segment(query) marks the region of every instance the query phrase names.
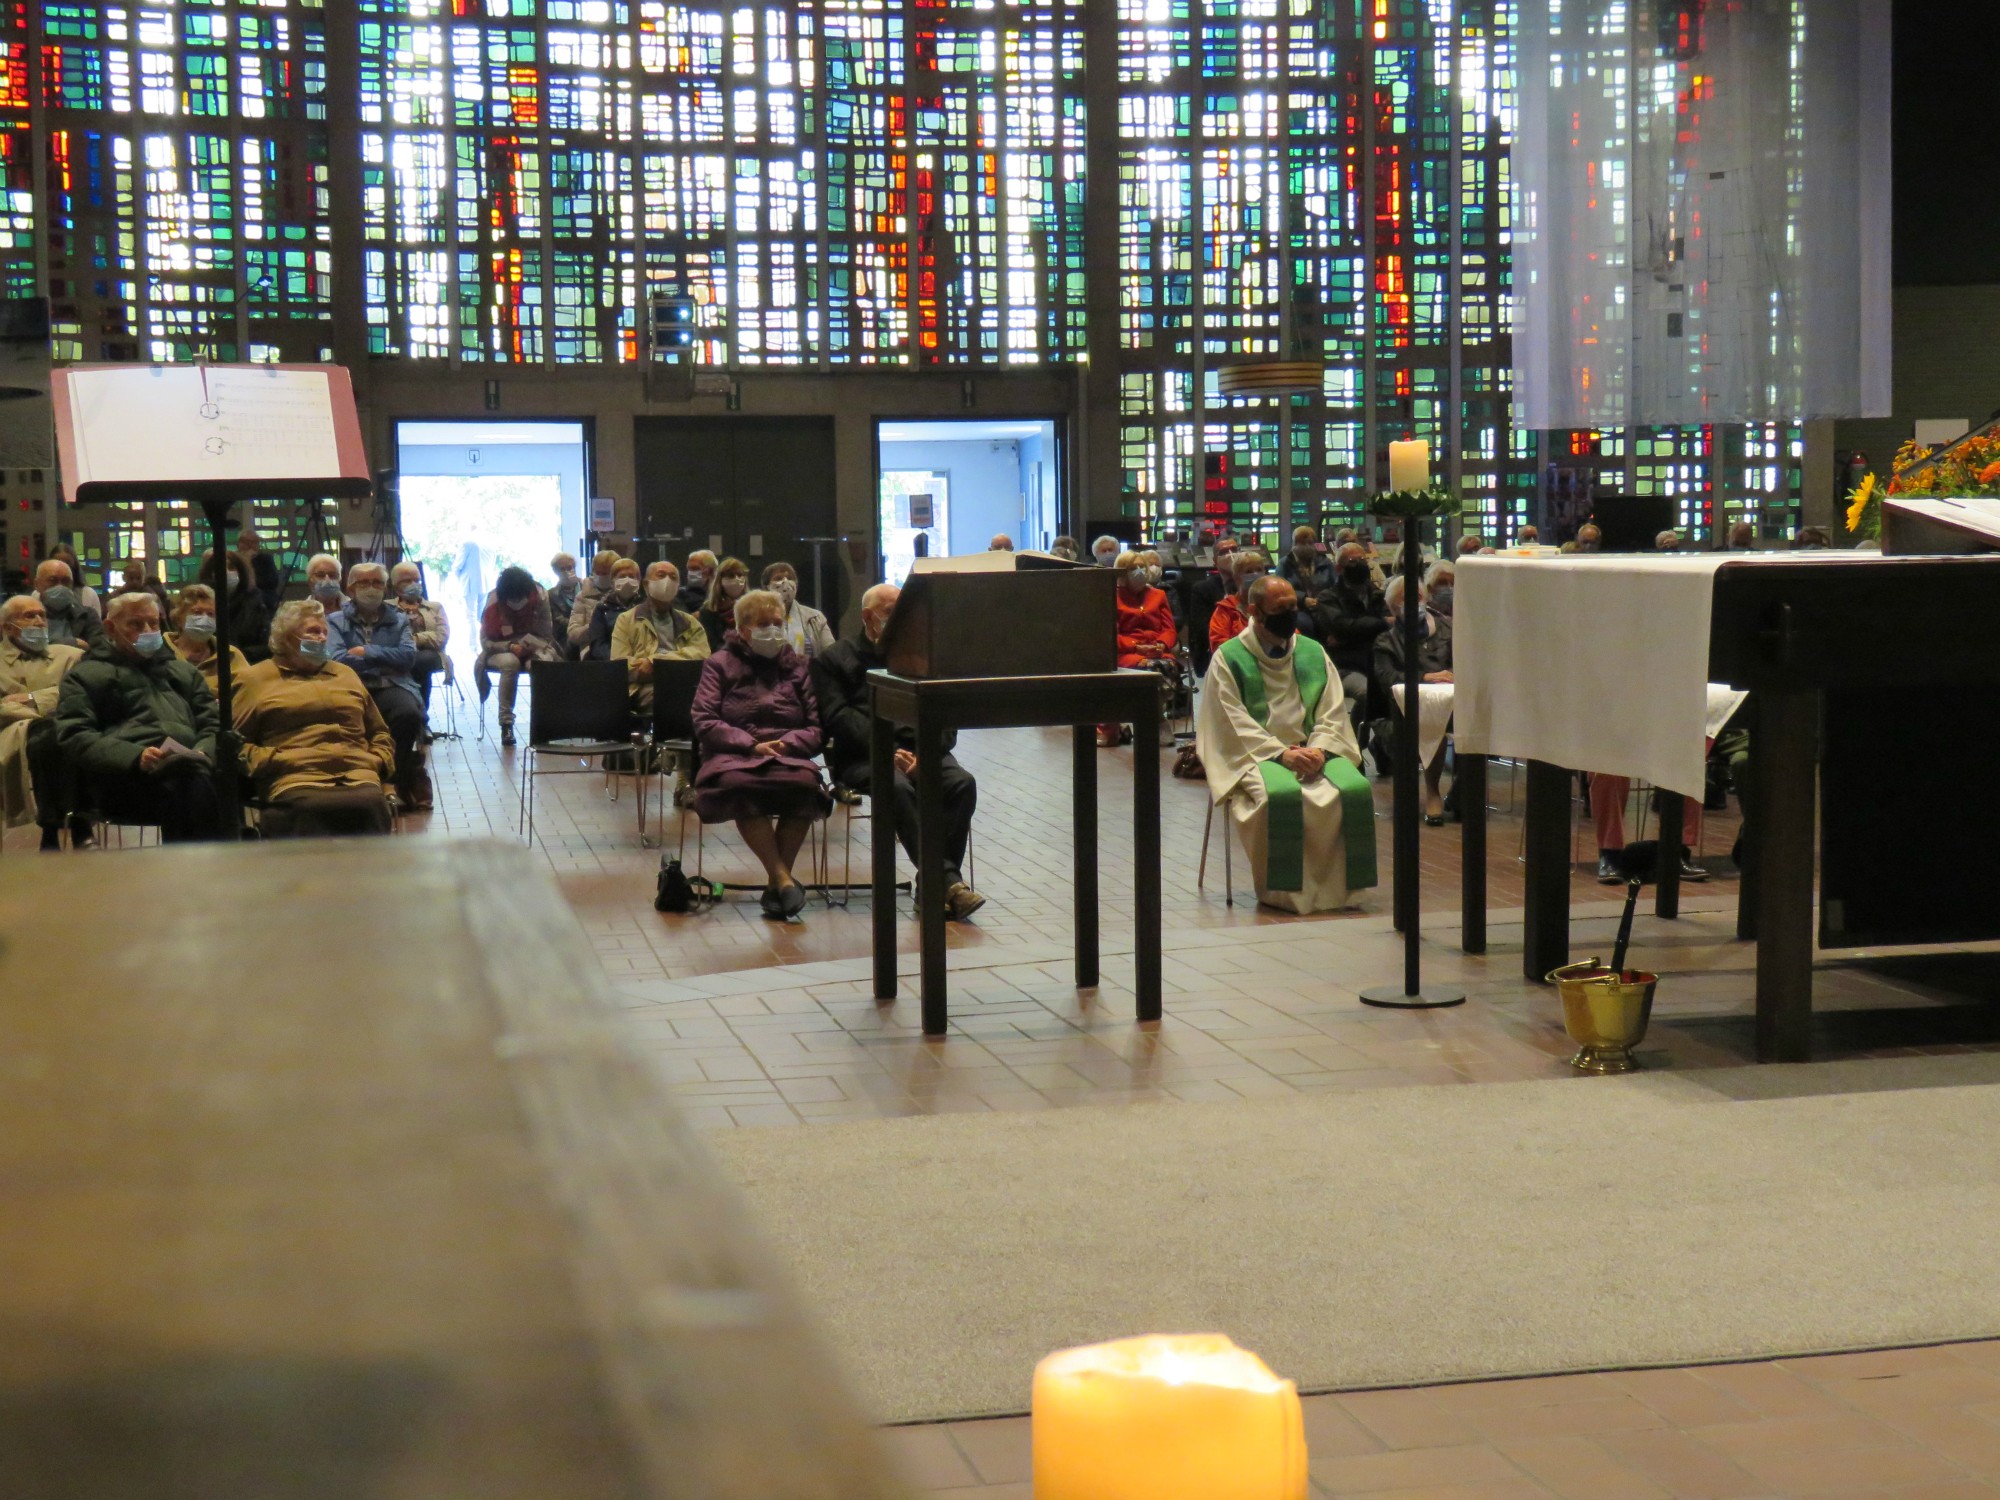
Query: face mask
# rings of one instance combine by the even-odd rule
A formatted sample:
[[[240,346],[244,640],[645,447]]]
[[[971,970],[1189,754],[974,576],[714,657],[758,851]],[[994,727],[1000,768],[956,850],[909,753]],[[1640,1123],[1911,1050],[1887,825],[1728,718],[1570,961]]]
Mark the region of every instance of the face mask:
[[[1433,591],[1430,602],[1437,612],[1446,616],[1451,616],[1454,591],[1453,586],[1442,586]]]
[[[691,570],[688,576],[688,587],[706,592],[711,577],[705,570]]]
[[[1311,545],[1301,545],[1294,548],[1294,556],[1302,563],[1311,563],[1314,558],[1316,549]]]
[[[621,599],[627,599],[635,597],[640,592],[640,583],[638,579],[628,576],[617,579],[612,586],[612,594]]]
[[[406,602],[415,604],[421,602],[424,591],[419,583],[412,582],[403,586],[400,591],[400,597]]]
[[[1144,590],[1149,586],[1148,571],[1144,566],[1129,568],[1126,576],[1129,583],[1137,590]]]
[[[1297,611],[1295,607],[1267,612],[1263,617],[1261,622],[1266,632],[1282,640],[1290,637],[1297,631]]]
[[[133,641],[134,648],[141,654],[150,657],[160,652],[164,645],[164,637],[162,632],[156,629],[142,632]]]
[[[797,594],[797,582],[789,577],[777,581],[771,585],[772,591],[778,595],[788,609],[794,604]]]
[[[741,596],[745,592],[747,585],[747,578],[733,576],[722,580],[721,591],[726,598],[735,599]]]
[[[330,579],[323,579],[313,585],[312,590],[313,596],[323,602],[329,602],[337,600],[340,596],[340,589],[337,581]]]
[[[1351,562],[1343,566],[1341,574],[1344,581],[1351,585],[1358,586],[1366,583],[1369,577],[1369,570],[1365,562]]]
[[[671,579],[662,577],[647,581],[646,592],[649,598],[655,602],[662,603],[669,603],[676,597],[678,590]]]
[[[754,653],[765,658],[775,657],[786,645],[781,626],[765,625],[754,628],[747,644]]]
[[[41,596],[45,609],[52,614],[66,614],[72,609],[75,597],[73,591],[66,585],[57,585],[45,591]]]
[[[355,602],[365,608],[372,609],[378,607],[383,603],[386,591],[381,585],[365,585],[355,588],[352,596]]]
[[[1116,554],[1111,552],[1101,552],[1094,554],[1098,565],[1109,568],[1115,566]]]
[[[192,636],[202,638],[212,637],[216,630],[216,621],[214,615],[202,615],[190,614],[184,620],[183,633]]]
[[[49,640],[47,626],[23,626],[19,634],[19,644],[30,651],[39,652],[47,647]]]
[[[1164,574],[1163,568],[1158,565],[1148,565],[1145,569],[1146,578],[1149,585],[1158,586],[1162,581]]]
[[[325,639],[301,638],[297,644],[297,654],[309,662],[322,663],[330,659],[331,654],[329,642]]]
[[[1267,576],[1265,572],[1260,571],[1243,575],[1239,578],[1238,587],[1239,597],[1246,598],[1250,588],[1257,579]]]

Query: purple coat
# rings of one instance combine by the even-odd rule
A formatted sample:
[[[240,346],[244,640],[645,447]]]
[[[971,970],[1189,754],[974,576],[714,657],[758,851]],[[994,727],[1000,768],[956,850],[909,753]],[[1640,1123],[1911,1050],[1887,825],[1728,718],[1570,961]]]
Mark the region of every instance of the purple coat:
[[[806,659],[788,646],[774,658],[758,658],[733,630],[725,635],[722,647],[708,657],[693,700],[692,719],[701,757],[696,787],[717,790],[778,784],[819,786],[819,771],[812,761],[822,748],[822,731]],[[757,754],[755,745],[773,739],[781,740],[784,750],[776,758]]]

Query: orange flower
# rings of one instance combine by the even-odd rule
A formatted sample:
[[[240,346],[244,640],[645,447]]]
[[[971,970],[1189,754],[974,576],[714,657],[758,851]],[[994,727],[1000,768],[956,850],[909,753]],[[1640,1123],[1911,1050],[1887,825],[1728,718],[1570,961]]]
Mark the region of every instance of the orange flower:
[[[1979,482],[1984,485],[1992,485],[2000,482],[2000,460],[1987,465],[1979,473]]]

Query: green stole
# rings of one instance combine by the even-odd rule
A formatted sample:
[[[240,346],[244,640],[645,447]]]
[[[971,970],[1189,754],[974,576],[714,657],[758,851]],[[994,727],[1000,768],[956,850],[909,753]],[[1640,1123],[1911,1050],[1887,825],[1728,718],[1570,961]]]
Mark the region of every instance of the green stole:
[[[1303,792],[1296,774],[1274,760],[1258,762],[1268,800],[1266,885],[1272,891],[1297,892],[1303,888],[1304,858]],[[1349,890],[1372,887],[1377,883],[1373,797],[1365,776],[1341,756],[1328,756],[1323,772],[1341,800],[1343,815],[1342,830]],[[1219,653],[1229,668],[1248,711],[1261,727],[1269,728],[1270,714],[1261,659],[1239,635],[1224,643]],[[1296,638],[1291,658],[1303,705],[1305,729],[1309,737],[1329,678],[1329,661],[1318,642],[1302,636]]]

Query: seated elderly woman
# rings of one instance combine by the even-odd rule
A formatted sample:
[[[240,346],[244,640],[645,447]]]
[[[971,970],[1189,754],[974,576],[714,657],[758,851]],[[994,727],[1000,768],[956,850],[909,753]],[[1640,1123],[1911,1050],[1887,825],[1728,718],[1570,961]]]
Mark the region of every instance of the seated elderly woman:
[[[835,645],[835,636],[825,615],[819,609],[798,602],[798,582],[796,570],[789,562],[769,563],[762,575],[763,588],[779,596],[786,610],[783,626],[787,643],[810,661]]]
[[[1178,683],[1178,631],[1167,595],[1157,586],[1143,553],[1127,551],[1118,558],[1119,583],[1116,592],[1117,665],[1121,668],[1155,668],[1172,683]],[[1129,730],[1115,722],[1098,726],[1099,745],[1109,748],[1129,740]]]
[[[804,892],[791,870],[814,821],[824,817],[832,805],[813,760],[823,747],[820,718],[806,659],[788,644],[785,630],[786,604],[774,591],[756,590],[745,593],[735,605],[735,627],[725,635],[722,647],[707,659],[691,710],[700,761],[694,785],[693,809],[705,824],[733,821],[768,875],[761,906],[768,917],[789,919],[804,907]]]
[[[1390,625],[1374,640],[1375,678],[1382,699],[1389,707],[1391,718],[1376,725],[1377,738],[1388,743],[1391,722],[1400,730],[1403,715],[1395,705],[1394,687],[1404,681],[1406,649],[1403,603],[1405,592],[1403,576],[1392,576],[1383,594]],[[1430,607],[1427,600],[1421,600],[1418,615],[1418,668],[1421,683],[1452,683],[1452,622]],[[1426,803],[1423,822],[1431,826],[1442,826],[1446,809],[1440,790],[1445,758],[1441,748],[1424,770]]]
[[[166,640],[177,656],[200,671],[213,692],[217,688],[219,665],[217,646],[218,624],[214,591],[205,584],[193,584],[182,588],[173,606],[170,619],[173,629]],[[228,647],[233,684],[240,684],[251,664],[242,650],[233,644]]]
[[[475,670],[483,704],[489,672],[499,674],[498,716],[502,746],[514,745],[515,705],[519,676],[535,660],[556,660],[552,619],[545,593],[525,569],[513,565],[502,570],[482,614],[480,624],[480,652]]]
[[[266,837],[386,833],[392,825],[388,792],[395,773],[395,743],[373,695],[351,667],[332,657],[325,609],[317,599],[309,599],[280,606],[270,637],[271,658],[247,669],[233,700],[233,723],[244,739],[244,758],[253,786],[266,805],[259,826]]]

